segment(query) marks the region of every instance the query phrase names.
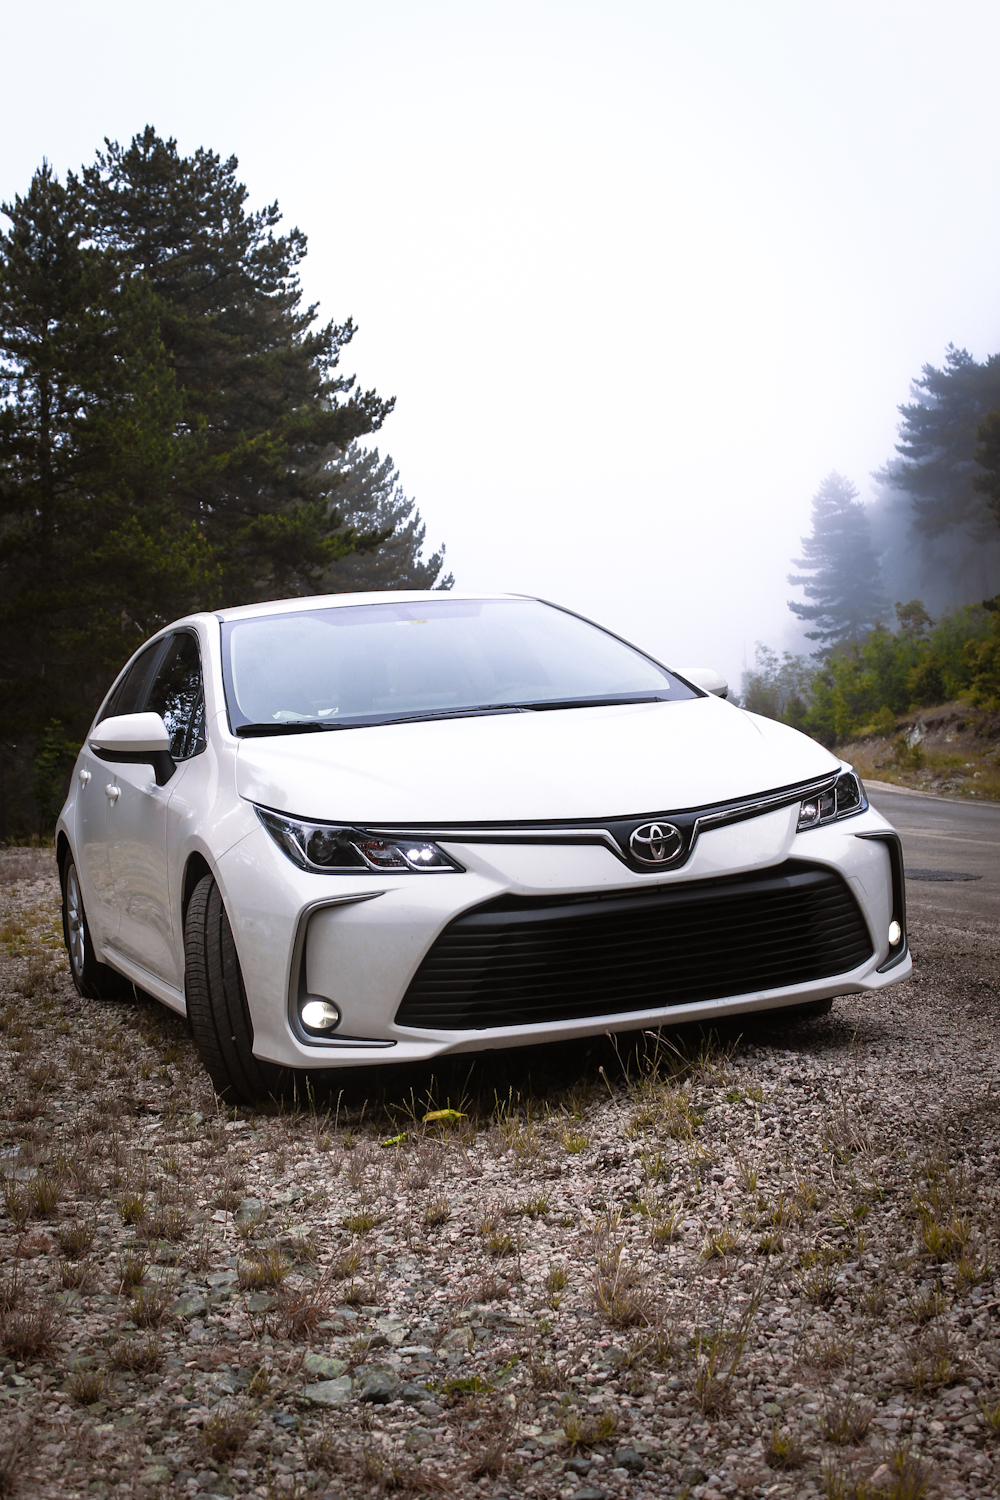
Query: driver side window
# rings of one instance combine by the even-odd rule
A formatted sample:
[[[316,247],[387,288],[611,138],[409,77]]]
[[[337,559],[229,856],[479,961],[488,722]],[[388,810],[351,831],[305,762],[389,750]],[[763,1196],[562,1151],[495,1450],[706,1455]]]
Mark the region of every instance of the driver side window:
[[[171,737],[170,752],[175,760],[185,760],[205,749],[205,704],[199,652],[196,638],[189,631],[181,631],[169,638],[143,705],[144,711],[160,713]]]

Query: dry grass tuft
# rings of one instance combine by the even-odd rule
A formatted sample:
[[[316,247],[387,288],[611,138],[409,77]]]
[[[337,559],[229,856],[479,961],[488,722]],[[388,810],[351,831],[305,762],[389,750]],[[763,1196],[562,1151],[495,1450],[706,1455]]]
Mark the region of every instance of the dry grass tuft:
[[[202,1425],[201,1438],[205,1448],[214,1460],[222,1462],[232,1458],[242,1448],[256,1423],[255,1412],[245,1405],[235,1402],[220,1402]]]
[[[839,1446],[855,1446],[860,1443],[867,1433],[875,1414],[874,1406],[858,1399],[849,1393],[838,1393],[831,1396],[825,1401],[819,1417],[820,1430],[828,1441]]]
[[[100,1401],[104,1390],[104,1374],[101,1370],[79,1369],[71,1374],[67,1382],[67,1388],[71,1396],[78,1404],[86,1406],[92,1405]]]
[[[144,1339],[125,1337],[114,1342],[108,1350],[107,1360],[109,1368],[118,1371],[125,1371],[137,1374],[153,1373],[159,1369],[163,1359],[162,1347],[157,1339],[151,1334]]]
[[[277,1288],[283,1283],[290,1269],[288,1261],[281,1251],[273,1247],[260,1250],[238,1264],[238,1284],[243,1291],[258,1291],[270,1288]]]
[[[27,1363],[48,1355],[53,1348],[57,1323],[56,1309],[43,1293],[31,1297],[22,1295],[0,1324],[0,1347],[14,1359]]]
[[[95,1235],[96,1223],[82,1223],[76,1220],[73,1223],[63,1226],[56,1231],[56,1241],[63,1256],[68,1260],[78,1260],[84,1257],[92,1246]]]
[[[140,1286],[135,1291],[132,1303],[131,1317],[139,1328],[157,1328],[165,1318],[171,1295],[170,1288],[162,1283],[148,1286]]]
[[[563,1428],[566,1440],[573,1452],[584,1450],[609,1442],[617,1436],[620,1430],[618,1420],[615,1414],[609,1411],[580,1414],[571,1411],[565,1418]]]
[[[789,1470],[800,1467],[805,1457],[805,1448],[799,1439],[786,1428],[781,1428],[775,1422],[770,1436],[765,1445],[763,1455],[765,1463],[773,1470]]]
[[[428,1228],[436,1228],[448,1222],[451,1217],[452,1210],[447,1200],[441,1196],[431,1201],[424,1210],[423,1223]]]

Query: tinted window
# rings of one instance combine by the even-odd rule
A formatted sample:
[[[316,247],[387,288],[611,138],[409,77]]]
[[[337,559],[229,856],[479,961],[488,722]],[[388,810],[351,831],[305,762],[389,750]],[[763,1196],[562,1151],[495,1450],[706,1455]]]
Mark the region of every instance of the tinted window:
[[[163,646],[162,640],[158,640],[140,653],[106,701],[100,715],[101,720],[117,715],[133,713],[139,711],[152,670]]]
[[[142,706],[144,711],[159,713],[163,718],[171,738],[170,752],[176,760],[187,759],[205,747],[203,686],[198,647],[193,635],[185,631],[171,637]]]

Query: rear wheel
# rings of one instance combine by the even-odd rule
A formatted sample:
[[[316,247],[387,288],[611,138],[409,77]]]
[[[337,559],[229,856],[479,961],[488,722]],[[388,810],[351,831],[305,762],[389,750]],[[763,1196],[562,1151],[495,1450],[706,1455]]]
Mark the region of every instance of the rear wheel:
[[[290,1071],[253,1057],[253,1028],[231,926],[217,884],[209,874],[197,884],[188,904],[185,925],[185,967],[188,1016],[198,1051],[219,1097],[228,1104],[251,1103],[279,1095]]]
[[[68,953],[71,975],[76,990],[83,998],[113,1000],[130,997],[134,993],[133,986],[113,969],[96,959],[82,896],[78,872],[72,857],[67,855],[62,868],[62,919],[64,939]]]

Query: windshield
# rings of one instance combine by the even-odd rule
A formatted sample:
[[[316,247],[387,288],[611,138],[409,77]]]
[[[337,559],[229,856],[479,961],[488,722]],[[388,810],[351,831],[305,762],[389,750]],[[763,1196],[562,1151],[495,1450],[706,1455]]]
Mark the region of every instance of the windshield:
[[[686,699],[698,695],[657,663],[598,627],[560,609],[534,600],[511,599],[408,601],[397,599],[385,603],[323,608],[246,619],[223,624],[224,672],[231,725],[237,733],[347,727],[417,718],[575,706],[593,703]]]

